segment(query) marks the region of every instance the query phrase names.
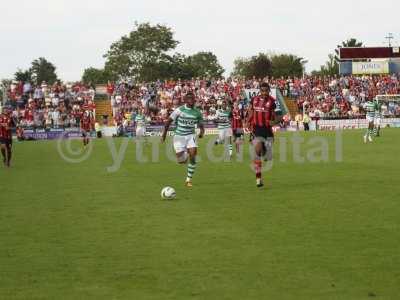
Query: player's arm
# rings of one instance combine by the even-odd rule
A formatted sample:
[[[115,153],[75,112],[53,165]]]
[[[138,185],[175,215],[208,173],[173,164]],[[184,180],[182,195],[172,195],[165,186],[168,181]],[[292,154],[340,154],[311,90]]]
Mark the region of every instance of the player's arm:
[[[272,109],[272,117],[270,123],[271,126],[276,126],[274,125],[280,124],[283,118],[283,114],[281,110],[278,111],[279,112],[278,114],[276,109],[277,109],[276,102],[274,102]]]
[[[273,126],[274,126],[281,123],[283,116],[282,114],[277,114],[274,110],[273,115],[273,116],[270,122],[270,125]]]
[[[176,121],[178,117],[180,112],[179,109],[175,109],[177,110],[173,111],[165,123],[164,128],[162,135],[161,141],[164,142],[165,142],[168,131],[172,123]]]
[[[250,130],[251,124],[253,117],[254,112],[252,107],[250,104],[247,110],[246,117],[244,119],[244,123],[245,127],[249,128]]]
[[[217,110],[215,116],[214,120],[212,121],[216,124],[218,124],[220,120],[218,119],[220,118],[219,114],[219,110]]]
[[[205,131],[203,122],[200,122],[198,126],[199,126],[200,131],[199,136],[200,139],[204,137]]]
[[[173,119],[169,118],[168,119],[165,123],[162,135],[161,141],[164,142],[165,142],[168,131],[171,125],[174,121]]]

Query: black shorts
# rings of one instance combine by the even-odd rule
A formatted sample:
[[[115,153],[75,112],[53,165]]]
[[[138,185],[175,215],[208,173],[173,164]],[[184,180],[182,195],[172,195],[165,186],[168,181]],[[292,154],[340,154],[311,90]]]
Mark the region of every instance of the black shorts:
[[[233,132],[233,136],[237,139],[242,138],[244,134],[244,133],[243,129],[239,128],[240,129],[234,129]]]
[[[267,127],[263,126],[264,127],[256,126],[255,126],[254,130],[254,134],[256,138],[258,138],[257,137],[266,139],[275,137],[271,127]]]
[[[0,138],[0,143],[1,145],[12,146],[12,139],[4,138]]]

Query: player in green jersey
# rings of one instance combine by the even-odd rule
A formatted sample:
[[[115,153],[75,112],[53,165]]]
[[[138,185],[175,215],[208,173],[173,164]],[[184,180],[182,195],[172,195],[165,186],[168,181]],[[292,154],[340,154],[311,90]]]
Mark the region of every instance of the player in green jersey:
[[[146,134],[146,118],[143,107],[138,110],[138,112],[135,117],[134,121],[136,129],[135,131],[136,133],[136,138],[145,138]]]
[[[366,112],[366,119],[368,123],[368,129],[365,135],[364,136],[364,142],[367,143],[367,141],[372,142],[372,137],[374,129],[374,120],[375,116],[376,104],[372,99],[368,99],[368,101],[364,104],[364,108]]]
[[[204,128],[202,114],[199,110],[194,107],[195,103],[195,97],[193,93],[190,92],[185,95],[185,100],[186,104],[176,109],[170,116],[166,122],[162,137],[162,141],[164,143],[170,126],[173,122],[176,125],[173,143],[177,158],[178,164],[186,164],[189,156],[189,162],[187,170],[186,187],[192,187],[192,180],[196,167],[196,160],[198,144],[197,145],[196,127],[200,128],[199,138],[204,137]]]
[[[224,100],[221,105],[221,108],[216,111],[216,118],[215,120],[218,126],[218,130],[219,132],[218,137],[215,143],[216,145],[221,144],[226,144],[227,142],[229,149],[229,155],[231,158],[233,153],[232,138],[232,113],[230,109],[229,109],[226,101]]]
[[[378,99],[375,99],[375,106],[374,125],[374,136],[379,137],[380,137],[380,133],[382,114],[382,103],[379,102]]]

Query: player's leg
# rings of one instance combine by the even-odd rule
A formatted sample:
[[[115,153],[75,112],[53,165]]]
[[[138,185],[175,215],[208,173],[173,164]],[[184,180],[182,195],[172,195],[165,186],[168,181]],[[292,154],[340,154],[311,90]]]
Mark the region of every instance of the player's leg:
[[[186,164],[188,158],[186,150],[186,146],[184,137],[175,135],[173,139],[173,145],[176,155],[178,164]]]
[[[196,137],[197,136],[193,135],[187,138],[187,147],[189,155],[189,161],[187,171],[186,186],[191,187],[192,187],[192,181],[197,165],[196,159],[197,153],[197,142]]]
[[[374,136],[379,137],[380,135],[380,124],[381,122],[380,118],[376,118],[374,124]]]
[[[255,153],[254,168],[256,175],[256,181],[257,187],[261,187],[263,186],[262,177],[262,159],[265,154],[265,147],[264,142],[262,138],[255,138],[253,142],[254,143]]]
[[[10,140],[7,144],[6,142],[6,146],[7,162],[6,163],[7,167],[10,167],[11,163],[12,155],[12,140]]]
[[[368,139],[371,143],[373,141],[372,138],[374,130],[374,122],[372,122],[374,121],[370,122],[369,127]]]
[[[0,141],[1,152],[3,160],[3,164],[6,165],[7,161],[6,146],[4,141]]]
[[[240,149],[244,139],[244,134],[242,130],[240,129],[238,129],[236,134],[235,139],[236,149],[237,153],[240,153]]]
[[[224,129],[218,129],[218,136],[214,144],[217,145],[218,145],[224,142]]]
[[[233,153],[232,136],[232,130],[233,129],[229,128],[227,129],[226,130],[226,137],[228,144],[228,149],[230,158],[232,157]]]
[[[83,128],[81,131],[82,135],[82,141],[84,146],[86,146],[86,145],[85,130],[84,132]]]
[[[187,171],[186,185],[189,187],[193,186],[192,185],[192,181],[197,165],[196,159],[197,153],[197,148],[190,148],[189,150],[188,148],[189,157],[189,161]]]
[[[367,143],[368,139],[370,139],[370,134],[372,133],[371,128],[371,122],[373,125],[373,118],[371,121],[371,118],[367,116],[367,120],[368,124],[367,130],[364,136],[364,143]]]
[[[272,161],[273,157],[273,146],[274,138],[272,137],[268,137],[270,138],[267,138],[264,144],[265,148],[264,146],[265,152],[265,156],[264,160],[267,161]]]

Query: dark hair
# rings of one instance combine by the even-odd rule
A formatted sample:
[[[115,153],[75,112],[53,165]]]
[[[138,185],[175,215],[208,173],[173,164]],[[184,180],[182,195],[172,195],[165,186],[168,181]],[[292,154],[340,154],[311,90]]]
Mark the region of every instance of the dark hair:
[[[195,96],[193,92],[189,91],[190,92],[186,93],[185,98],[190,98],[188,97],[192,98],[195,98]]]
[[[260,86],[261,89],[266,88],[269,90],[270,90],[270,85],[268,83],[264,82],[262,82]]]

